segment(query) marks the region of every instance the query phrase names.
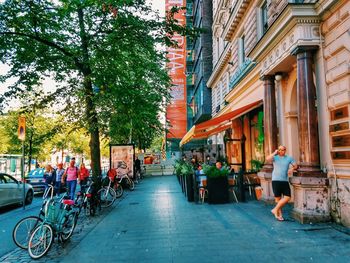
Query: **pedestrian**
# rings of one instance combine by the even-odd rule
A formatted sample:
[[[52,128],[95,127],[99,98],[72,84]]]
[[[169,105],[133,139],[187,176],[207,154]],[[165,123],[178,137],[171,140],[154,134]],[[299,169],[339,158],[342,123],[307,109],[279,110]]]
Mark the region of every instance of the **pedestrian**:
[[[282,208],[288,203],[291,197],[291,191],[288,180],[288,171],[292,165],[293,170],[297,169],[297,165],[294,159],[290,156],[286,155],[286,147],[281,145],[276,150],[266,158],[266,160],[273,163],[272,182],[272,186],[275,199],[276,205],[270,212],[275,216],[276,220],[280,221],[284,221],[282,212]]]
[[[56,196],[59,196],[60,195],[61,187],[61,180],[63,175],[65,171],[65,169],[63,167],[63,163],[58,163],[60,164],[57,164],[56,174],[56,178],[54,187],[56,194]]]
[[[78,167],[75,166],[75,157],[71,158],[69,166],[65,171],[65,172],[62,177],[61,181],[63,184],[66,180],[67,188],[68,188],[67,191],[71,200],[74,200],[75,192],[77,184],[78,174],[79,176],[79,171]]]
[[[141,162],[138,157],[136,157],[135,162],[135,173],[137,176],[136,175],[136,180],[140,177],[141,173]]]
[[[56,173],[52,166],[49,164],[45,166],[44,176],[43,174],[43,176],[45,180],[45,190],[47,189],[49,185],[50,185],[54,186],[56,181]]]
[[[87,180],[90,174],[88,169],[86,168],[84,163],[81,163],[79,171],[79,181],[82,192],[83,190],[83,193],[87,184]]]

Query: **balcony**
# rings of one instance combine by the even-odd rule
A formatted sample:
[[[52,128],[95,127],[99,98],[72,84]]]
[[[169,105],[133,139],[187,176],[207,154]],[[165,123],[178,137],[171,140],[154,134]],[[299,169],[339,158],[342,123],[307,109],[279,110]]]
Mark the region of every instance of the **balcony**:
[[[187,50],[186,62],[187,64],[191,63],[189,64],[193,64],[195,56],[195,52],[192,50],[188,51]]]
[[[186,81],[186,86],[191,87],[193,87],[195,82],[195,78],[194,74],[191,73],[187,76]]]
[[[210,119],[211,118],[211,114],[210,110],[206,110],[204,105],[198,105],[197,110],[193,118],[194,125],[205,121]]]

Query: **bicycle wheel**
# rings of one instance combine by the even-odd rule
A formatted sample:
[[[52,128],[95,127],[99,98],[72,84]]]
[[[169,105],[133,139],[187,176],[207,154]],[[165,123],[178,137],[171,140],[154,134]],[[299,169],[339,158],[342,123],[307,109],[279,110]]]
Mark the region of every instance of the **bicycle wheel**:
[[[115,190],[116,194],[116,198],[120,198],[123,194],[124,191],[122,186],[120,185],[122,184],[118,184],[117,188]]]
[[[112,188],[108,187],[103,187],[105,188],[100,189],[97,194],[100,199],[100,203],[102,208],[106,208],[112,205],[114,202],[116,198],[116,193]]]
[[[131,192],[132,191],[135,189],[134,181],[132,179],[128,178],[127,181],[128,186]]]
[[[65,217],[64,223],[63,223],[62,227],[61,238],[63,242],[67,241],[72,235],[76,225],[77,221],[77,213],[74,211],[70,211]]]
[[[41,224],[35,228],[29,239],[28,246],[28,252],[31,258],[35,259],[39,259],[40,258],[46,254],[50,248],[53,242],[54,236],[53,231],[51,226],[47,224]]]
[[[20,220],[15,226],[12,233],[13,240],[15,244],[19,247],[23,249],[27,249],[28,247],[28,242],[31,235],[33,231],[38,225],[40,223],[43,221],[40,217],[34,216],[29,216]]]

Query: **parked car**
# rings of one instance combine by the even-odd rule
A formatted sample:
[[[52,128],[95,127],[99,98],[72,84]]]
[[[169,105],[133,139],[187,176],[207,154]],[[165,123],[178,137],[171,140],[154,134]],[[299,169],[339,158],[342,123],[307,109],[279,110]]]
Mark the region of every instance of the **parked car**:
[[[30,171],[25,178],[26,183],[30,183],[33,187],[35,193],[45,192],[45,184],[44,173],[45,169],[43,168],[37,168]]]
[[[18,181],[13,177],[9,175],[4,173],[0,173],[0,207],[1,207],[13,204],[23,203],[23,186],[22,182]],[[25,184],[25,203],[27,204],[31,204],[33,199],[34,192],[33,187],[29,184]]]
[[[30,183],[33,187],[35,193],[44,193],[45,189],[46,186],[44,177],[45,169],[46,168],[37,168],[27,173],[29,174],[25,177],[26,183]],[[60,191],[61,193],[66,192],[66,187],[65,185],[61,185],[61,189]]]

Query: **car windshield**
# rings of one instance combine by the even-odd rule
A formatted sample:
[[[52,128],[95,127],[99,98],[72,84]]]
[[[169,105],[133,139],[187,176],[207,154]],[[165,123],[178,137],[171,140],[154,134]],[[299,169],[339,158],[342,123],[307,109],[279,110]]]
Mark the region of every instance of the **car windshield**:
[[[1,175],[3,176],[3,181],[6,183],[17,183],[17,181],[11,177],[5,174]]]
[[[40,177],[43,176],[44,172],[44,168],[37,168],[29,172],[28,176],[30,177],[32,176],[36,177]]]

